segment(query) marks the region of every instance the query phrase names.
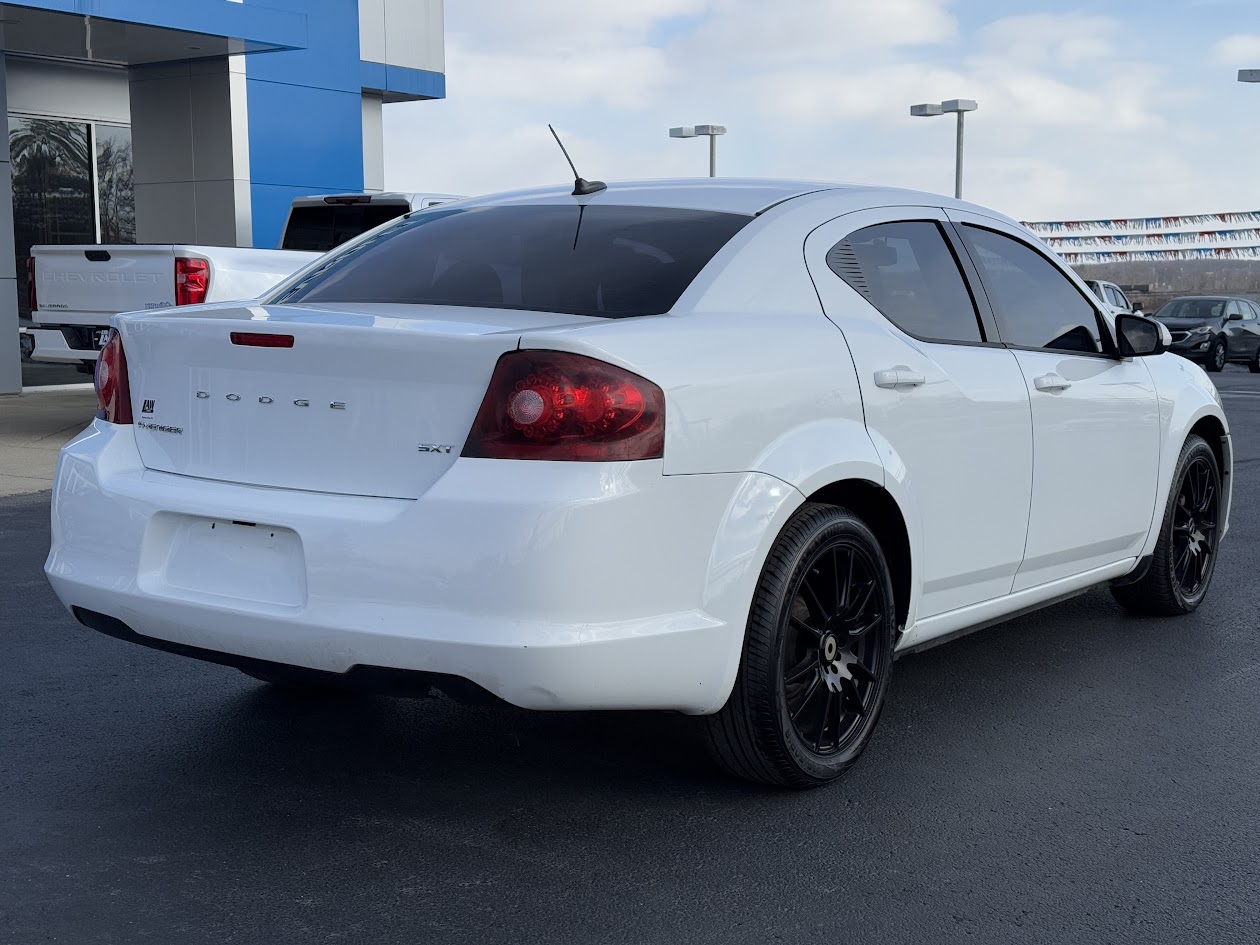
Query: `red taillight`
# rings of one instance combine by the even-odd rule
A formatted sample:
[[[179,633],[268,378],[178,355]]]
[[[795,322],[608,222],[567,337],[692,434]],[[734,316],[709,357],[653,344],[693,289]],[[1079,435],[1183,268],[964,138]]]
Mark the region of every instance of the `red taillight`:
[[[230,332],[231,343],[235,345],[246,346],[287,348],[292,348],[294,344],[294,336],[285,334],[234,332]]]
[[[120,336],[116,330],[111,330],[110,337],[98,357],[95,375],[95,384],[100,410],[98,416],[108,422],[120,424],[132,424],[133,420],[125,355]]]
[[[204,259],[177,257],[175,261],[175,295],[176,305],[185,305],[198,304],[205,301],[208,288],[209,276],[208,262]]]
[[[26,259],[26,267],[28,283],[27,286],[27,295],[28,307],[32,312],[38,309],[37,288],[35,276],[35,260],[33,256]]]
[[[616,461],[660,458],[663,454],[665,421],[664,394],[656,384],[618,367],[586,356],[550,351],[514,351],[500,357],[462,455],[479,458],[579,461]]]

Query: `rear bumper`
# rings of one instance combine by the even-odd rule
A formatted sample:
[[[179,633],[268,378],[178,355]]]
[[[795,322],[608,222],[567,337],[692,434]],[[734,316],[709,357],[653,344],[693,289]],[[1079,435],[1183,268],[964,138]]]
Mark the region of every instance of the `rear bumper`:
[[[61,329],[32,328],[28,331],[34,339],[35,347],[30,360],[43,362],[80,364],[85,361],[93,361],[99,358],[99,350],[94,347],[71,347]]]
[[[212,654],[340,673],[379,667],[462,678],[518,706],[537,709],[674,709],[695,714],[714,711],[726,701],[738,666],[744,623],[764,551],[799,500],[791,488],[763,474],[664,476],[659,463],[588,464],[460,460],[419,500],[365,498],[236,485],[155,472],[141,465],[132,428],[97,421],[61,452],[53,497],[53,539],[45,573],[66,607],[113,619],[160,649],[196,648],[198,658],[240,665]]]

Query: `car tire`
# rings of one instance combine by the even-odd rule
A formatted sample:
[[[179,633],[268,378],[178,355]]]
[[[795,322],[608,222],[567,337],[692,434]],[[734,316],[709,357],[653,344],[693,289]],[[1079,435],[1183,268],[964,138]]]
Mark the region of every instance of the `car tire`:
[[[812,787],[832,781],[852,766],[868,743],[882,708],[890,679],[897,618],[891,576],[879,542],[866,524],[845,508],[807,502],[781,531],[762,571],[751,606],[737,678],[728,701],[719,712],[703,720],[707,743],[718,765],[738,777],[779,786]]]
[[[1206,370],[1210,372],[1220,372],[1228,361],[1228,348],[1226,339],[1218,336],[1214,341],[1209,349],[1204,365]]]
[[[1248,363],[1248,368],[1251,373],[1260,373],[1260,348],[1258,348],[1256,353]]]
[[[1207,596],[1216,563],[1222,493],[1220,472],[1216,457],[1209,445],[1198,435],[1190,435],[1183,447],[1174,474],[1158,541],[1148,568],[1139,581],[1111,587],[1112,595],[1121,606],[1133,613],[1149,616],[1174,616],[1193,612]]]

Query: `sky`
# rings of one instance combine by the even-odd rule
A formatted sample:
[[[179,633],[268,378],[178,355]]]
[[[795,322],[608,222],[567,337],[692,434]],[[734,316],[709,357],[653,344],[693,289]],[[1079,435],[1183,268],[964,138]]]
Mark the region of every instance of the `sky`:
[[[1024,220],[1070,220],[1260,209],[1260,86],[1236,82],[1238,68],[1260,68],[1260,0],[708,0],[446,0],[447,99],[385,106],[385,187],[388,189],[471,194],[566,182],[572,177],[545,125],[555,123],[583,177],[610,180],[707,175],[707,139],[670,139],[670,126],[711,123],[728,127],[718,144],[719,176],[798,178],[878,184],[953,193],[954,118],[910,118],[911,103],[974,98],[980,109],[967,117],[964,197]]]

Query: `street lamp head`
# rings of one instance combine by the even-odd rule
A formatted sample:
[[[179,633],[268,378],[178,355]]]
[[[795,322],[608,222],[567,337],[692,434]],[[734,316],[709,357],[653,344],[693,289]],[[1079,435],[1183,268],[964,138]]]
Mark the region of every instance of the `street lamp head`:
[[[679,138],[687,138],[706,135],[711,136],[726,134],[726,127],[721,125],[706,124],[704,125],[687,126],[670,128],[669,133],[670,137]]]
[[[911,106],[910,111],[911,115],[915,117],[929,117],[938,116],[943,113],[941,105],[937,104],[918,104]]]
[[[1260,69],[1240,69],[1238,75],[1238,81],[1246,83],[1260,83]]]
[[[961,99],[943,101],[940,106],[942,112],[953,113],[968,112],[977,110],[978,106],[977,102],[973,100]]]

